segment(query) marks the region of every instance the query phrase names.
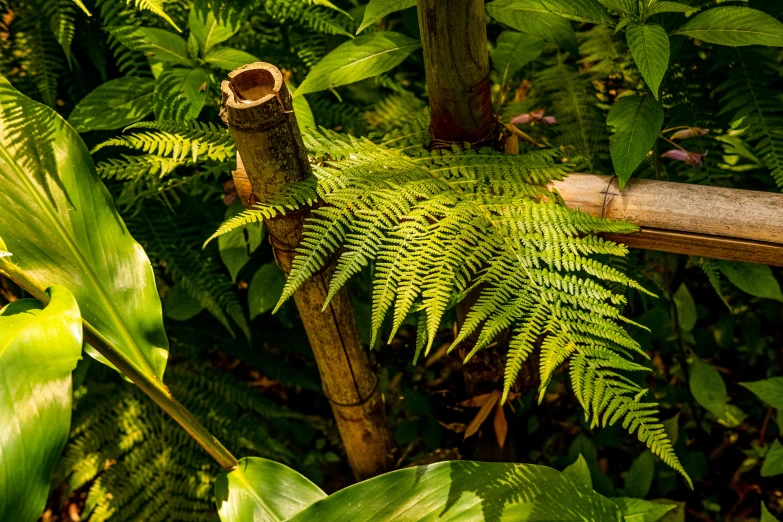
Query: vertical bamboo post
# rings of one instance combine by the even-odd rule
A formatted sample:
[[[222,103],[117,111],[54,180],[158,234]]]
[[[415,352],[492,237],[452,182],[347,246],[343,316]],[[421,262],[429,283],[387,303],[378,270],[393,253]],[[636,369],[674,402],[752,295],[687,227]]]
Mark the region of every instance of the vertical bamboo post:
[[[340,292],[322,313],[322,307],[327,295],[328,282],[335,265],[331,263],[309,280],[293,295],[317,362],[325,393],[330,402],[350,465],[357,479],[365,479],[389,470],[392,444],[386,419],[385,406],[378,390],[378,379],[372,370],[358,333],[353,310],[345,291]],[[292,97],[279,70],[271,64],[256,62],[232,71],[222,85],[223,104],[221,116],[230,128],[256,199],[262,201],[286,186],[313,176],[293,109]],[[278,264],[286,274],[290,272],[296,249],[301,240],[306,211],[294,212],[264,221]]]
[[[430,132],[434,142],[457,143],[469,142],[476,145],[494,145],[498,137],[492,106],[488,49],[484,13],[484,0],[417,0],[418,16],[424,57],[431,116]]]
[[[483,146],[497,147],[500,134],[493,110],[491,92],[488,44],[486,33],[484,0],[417,0],[418,15],[423,51],[431,117],[430,124],[431,148],[443,148],[468,142],[475,148]],[[503,362],[499,352],[485,350],[476,354],[464,367],[465,390],[470,397],[496,389],[503,374]],[[514,460],[513,426],[505,446],[501,450],[492,434],[484,434],[483,439],[473,444],[473,458],[477,460]],[[479,294],[474,291],[457,305],[457,323],[460,328]],[[466,340],[467,346],[477,341],[478,333]]]

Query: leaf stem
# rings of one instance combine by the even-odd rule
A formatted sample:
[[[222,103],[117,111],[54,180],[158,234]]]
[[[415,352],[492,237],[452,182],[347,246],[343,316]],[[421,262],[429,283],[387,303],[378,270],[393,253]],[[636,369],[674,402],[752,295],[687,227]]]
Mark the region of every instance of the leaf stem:
[[[239,462],[192,414],[174,398],[168,388],[160,381],[146,374],[138,366],[88,322],[83,320],[84,339],[167,413],[226,470],[234,470]],[[49,303],[49,297],[42,286],[7,258],[0,258],[0,274],[10,279],[31,295],[45,304]]]

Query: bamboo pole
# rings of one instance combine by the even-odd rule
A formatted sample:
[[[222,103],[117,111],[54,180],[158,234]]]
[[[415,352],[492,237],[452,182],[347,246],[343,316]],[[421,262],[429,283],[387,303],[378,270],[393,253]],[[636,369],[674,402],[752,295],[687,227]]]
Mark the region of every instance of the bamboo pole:
[[[334,263],[330,262],[322,271],[310,279],[293,295],[319,368],[325,394],[330,402],[350,465],[357,479],[366,479],[388,470],[393,447],[386,419],[385,406],[378,389],[378,380],[371,368],[356,326],[354,312],[345,289],[337,294],[322,313],[330,277],[334,270]],[[260,201],[283,189],[286,185],[307,179],[312,173],[293,109],[291,94],[277,68],[270,64],[257,62],[233,70],[222,84],[223,104],[221,115],[230,128],[255,198]],[[278,266],[288,275],[300,241],[307,212],[293,212],[265,221]]]
[[[598,217],[627,221],[641,227],[640,233],[625,235],[606,234],[607,239],[632,247],[736,261],[783,266],[783,194],[640,179],[631,179],[621,193],[616,177],[604,175],[572,174],[562,181],[550,183],[549,187],[558,190],[568,206]]]
[[[431,117],[430,131],[433,145],[469,142],[478,146],[482,145],[495,146],[499,136],[492,106],[488,49],[484,12],[484,0],[417,0],[417,6],[423,51]]]

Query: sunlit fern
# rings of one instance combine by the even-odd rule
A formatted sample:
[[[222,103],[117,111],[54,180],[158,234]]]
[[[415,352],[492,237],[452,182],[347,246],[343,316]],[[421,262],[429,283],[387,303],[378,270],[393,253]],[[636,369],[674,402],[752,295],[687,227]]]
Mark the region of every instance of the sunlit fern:
[[[566,361],[571,360],[571,379],[575,392],[593,426],[621,423],[673,468],[685,474],[657,417],[655,403],[642,400],[646,392],[622,373],[647,369],[632,360],[636,355],[647,356],[619,324],[627,322],[617,309],[626,299],[601,283],[612,282],[646,292],[641,286],[614,268],[591,257],[596,254],[624,256],[628,249],[594,235],[606,232],[623,233],[637,230],[633,225],[600,219],[566,208],[556,194],[546,190],[547,181],[561,179],[568,171],[558,151],[549,149],[517,155],[459,149],[431,153],[411,143],[420,142],[426,127],[421,119],[400,135],[386,136],[384,144],[327,131],[304,136],[314,163],[315,179],[300,183],[228,222],[215,235],[222,234],[249,221],[267,218],[318,200],[325,203],[313,209],[280,304],[336,254],[338,264],[329,286],[329,299],[365,266],[374,263],[372,321],[373,344],[388,314],[392,316],[392,337],[410,313],[418,314],[420,327],[417,349],[426,353],[431,347],[445,311],[474,288],[481,293],[452,346],[476,332],[479,338],[468,357],[490,344],[500,331],[513,330],[504,383],[504,401],[514,384],[522,363],[529,357],[541,339],[541,396],[545,391],[554,372]]]

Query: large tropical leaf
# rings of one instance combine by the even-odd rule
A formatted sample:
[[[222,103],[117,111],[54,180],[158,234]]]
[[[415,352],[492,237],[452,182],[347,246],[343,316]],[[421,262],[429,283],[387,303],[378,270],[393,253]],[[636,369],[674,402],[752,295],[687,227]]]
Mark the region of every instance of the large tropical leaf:
[[[122,128],[138,121],[153,112],[153,94],[155,86],[155,80],[148,78],[142,78],[131,76],[126,76],[102,84],[78,103],[69,117],[69,122],[77,131],[81,133],[93,130],[112,130]]]
[[[662,128],[664,117],[663,107],[651,96],[626,96],[616,101],[610,110],[607,123],[615,128],[615,133],[610,139],[610,151],[613,163],[621,188],[626,184],[635,170],[643,161],[653,146]]]
[[[580,22],[609,24],[614,22],[606,10],[597,0],[497,0],[489,5],[502,5],[508,9],[513,9],[532,13],[549,14]]]
[[[67,288],[75,295],[84,318],[121,350],[142,372],[153,378],[162,378],[167,359],[168,343],[162,321],[161,306],[151,265],[144,251],[128,232],[107,190],[99,179],[88,151],[76,131],[51,109],[31,100],[14,89],[8,82],[0,80],[0,236],[14,254],[13,261],[43,288],[56,284]],[[105,362],[96,352],[90,354]]]
[[[518,31],[535,36],[551,42],[572,53],[578,53],[578,41],[569,21],[562,17],[542,9],[537,5],[511,0],[496,0],[486,5],[487,13],[496,20]]]
[[[219,516],[223,522],[274,522],[287,520],[314,503],[327,497],[323,491],[302,475],[282,464],[267,459],[250,457],[241,459],[237,468],[230,472],[222,472],[217,478],[215,484],[215,495]]]
[[[421,46],[420,42],[395,32],[377,32],[358,37],[342,44],[329,53],[317,64],[313,67],[308,75],[295,91],[294,96],[297,96],[355,82],[375,76],[387,71],[398,65],[410,54]]]
[[[705,42],[729,46],[738,46],[757,45],[783,47],[783,23],[761,11],[745,7],[717,7],[703,12],[695,16],[681,27],[672,33],[688,36]]]
[[[39,301],[31,299],[17,300],[0,311],[0,426],[0,521],[33,522],[38,520],[46,504],[52,471],[66,442],[70,428],[72,389],[71,374],[80,358],[82,345],[82,326],[79,308],[73,295],[66,288],[55,286],[49,289],[50,303],[45,309]]]
[[[575,520],[622,522],[619,509],[615,504],[577,481],[553,469],[542,466],[461,461],[445,462],[395,471],[357,484],[318,500],[319,491],[296,472],[264,459],[243,459],[239,478],[231,479],[232,472],[219,478],[216,484],[216,494],[222,522],[253,522],[257,520],[289,520],[293,522],[338,521],[363,522],[408,522],[482,520],[488,522],[512,521],[521,522]],[[283,502],[289,510],[277,518],[265,518],[260,514]],[[293,516],[294,500],[310,505]],[[274,485],[276,481],[285,481],[285,488]],[[248,475],[247,468],[253,469],[253,476]],[[286,495],[282,500],[275,495]]]

